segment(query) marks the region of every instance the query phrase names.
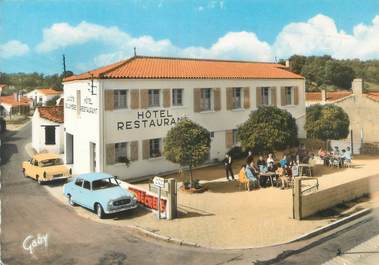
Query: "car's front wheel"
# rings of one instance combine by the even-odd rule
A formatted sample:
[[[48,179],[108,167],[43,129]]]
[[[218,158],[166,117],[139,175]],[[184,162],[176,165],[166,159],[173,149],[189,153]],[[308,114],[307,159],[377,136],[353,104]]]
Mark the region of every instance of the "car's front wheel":
[[[103,219],[105,214],[104,213],[102,206],[98,203],[97,203],[95,207],[96,212],[97,216],[101,219]]]

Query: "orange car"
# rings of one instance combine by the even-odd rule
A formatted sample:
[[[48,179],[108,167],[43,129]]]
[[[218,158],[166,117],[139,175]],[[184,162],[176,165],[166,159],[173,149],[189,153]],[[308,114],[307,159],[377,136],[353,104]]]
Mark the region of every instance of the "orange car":
[[[33,156],[31,160],[22,163],[22,171],[25,177],[30,177],[38,181],[40,184],[44,182],[56,180],[61,179],[65,179],[69,178],[72,174],[72,170],[65,166],[62,160],[58,155],[50,153],[43,153],[41,154],[37,154]]]

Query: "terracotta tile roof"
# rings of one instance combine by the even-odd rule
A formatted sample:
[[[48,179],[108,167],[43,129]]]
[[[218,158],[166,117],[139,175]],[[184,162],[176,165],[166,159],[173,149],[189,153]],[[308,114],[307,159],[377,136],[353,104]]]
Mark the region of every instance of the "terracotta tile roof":
[[[372,99],[378,101],[379,101],[379,92],[369,92],[371,93],[367,93],[367,96]]]
[[[64,121],[64,113],[63,106],[43,106],[37,107],[38,112],[39,110],[40,117],[51,121],[59,123],[63,123]]]
[[[49,88],[41,88],[36,90],[39,91],[37,92],[47,95],[58,95],[63,94],[63,91],[53,90],[55,89]]]
[[[209,59],[172,58],[164,57],[156,57],[136,56],[129,59],[81,74],[65,78],[64,82],[76,80],[81,80],[93,78],[108,79],[127,79],[218,79],[256,79],[260,78],[265,79],[303,79],[303,76],[285,70],[283,65],[272,63],[266,63],[242,61],[213,60]]]
[[[326,101],[335,101],[346,97],[351,95],[353,93],[350,91],[338,91],[334,92],[326,92]],[[306,96],[306,101],[322,101],[322,97],[321,92],[306,92],[305,98]]]
[[[29,98],[22,96],[20,99],[20,101],[17,101],[14,95],[9,95],[11,96],[0,96],[0,104],[2,103],[13,106],[21,106],[30,105],[31,101]]]

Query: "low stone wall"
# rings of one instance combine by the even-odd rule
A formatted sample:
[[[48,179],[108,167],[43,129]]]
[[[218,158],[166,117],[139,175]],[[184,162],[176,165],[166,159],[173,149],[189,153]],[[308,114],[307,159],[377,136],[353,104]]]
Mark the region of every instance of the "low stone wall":
[[[300,201],[300,213],[301,219],[312,215],[316,213],[333,207],[341,203],[350,201],[363,196],[370,194],[370,177],[360,179],[323,190],[301,196]]]
[[[364,154],[375,155],[379,154],[379,143],[364,143],[361,147],[361,154]]]

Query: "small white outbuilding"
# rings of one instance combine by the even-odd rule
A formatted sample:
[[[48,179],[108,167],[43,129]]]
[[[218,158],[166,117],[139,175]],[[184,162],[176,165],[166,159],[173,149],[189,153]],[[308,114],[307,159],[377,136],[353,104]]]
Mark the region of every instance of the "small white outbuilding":
[[[42,152],[63,153],[64,149],[64,115],[63,106],[48,106],[42,107],[37,107],[32,119],[32,146],[38,153]]]

